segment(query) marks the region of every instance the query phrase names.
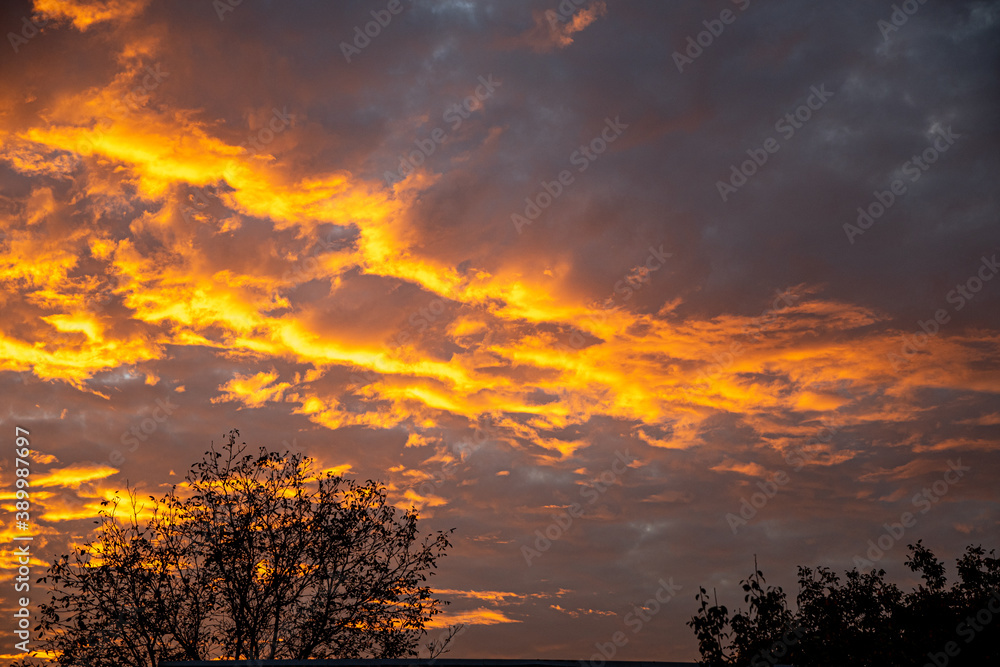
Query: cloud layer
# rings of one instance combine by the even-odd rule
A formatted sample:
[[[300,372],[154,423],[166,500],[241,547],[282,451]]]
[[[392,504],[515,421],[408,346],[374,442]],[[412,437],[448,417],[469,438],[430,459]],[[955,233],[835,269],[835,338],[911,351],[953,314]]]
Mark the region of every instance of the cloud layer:
[[[436,583],[454,603],[438,621],[470,624],[454,644],[453,656],[591,658],[595,641],[623,629],[630,640],[617,659],[693,659],[696,645],[686,626],[698,585],[715,586],[732,607],[755,552],[766,574],[788,587],[797,563],[850,567],[903,511],[917,509],[918,523],[877,563],[902,579],[905,543],[920,539],[948,558],[972,541],[997,546],[998,289],[996,40],[1000,6],[990,2],[927,3],[902,18],[880,4],[577,2],[403,2],[282,5],[48,1],[4,7],[3,94],[0,98],[0,371],[9,409],[2,422],[32,431],[34,527],[49,552],[83,541],[99,502],[128,482],[153,492],[179,480],[212,439],[237,426],[250,444],[303,450],[325,467],[386,481],[396,503],[421,507],[427,527],[459,529]],[[669,602],[628,618],[661,590],[663,579],[682,587]]]

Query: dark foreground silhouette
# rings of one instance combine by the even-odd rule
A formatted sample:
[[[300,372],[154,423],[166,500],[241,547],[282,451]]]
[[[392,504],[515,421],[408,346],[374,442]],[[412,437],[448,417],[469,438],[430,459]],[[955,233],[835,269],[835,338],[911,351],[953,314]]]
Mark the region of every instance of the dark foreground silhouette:
[[[118,667],[125,665],[154,667],[164,660],[201,660],[225,656],[250,659],[301,658],[402,658],[416,655],[417,644],[441,603],[424,583],[449,545],[446,532],[419,537],[416,510],[400,511],[387,502],[385,487],[371,480],[362,485],[333,474],[312,471],[310,458],[262,450],[249,455],[233,430],[220,450],[213,448],[187,473],[186,482],[160,498],[139,499],[130,491],[127,504],[120,498],[103,503],[96,539],[57,559],[40,580],[51,588],[50,602],[41,606],[37,650],[54,652],[57,656],[44,664],[61,666]],[[432,655],[443,647],[430,645]]]
[[[944,565],[920,541],[910,546],[906,566],[921,575],[923,583],[907,594],[884,579],[884,569],[861,574],[856,568],[846,572],[843,580],[828,568],[798,567],[797,610],[791,612],[781,587],[765,587],[764,575],[756,566],[752,575],[741,582],[748,611],[737,610],[732,616],[724,605],[710,604],[707,591],[700,587],[698,613],[688,622],[698,639],[702,663],[711,667],[730,665],[758,667],[780,664],[807,666],[883,667],[901,665],[941,667],[1000,665],[1000,561],[993,550],[987,554],[980,546],[969,546],[957,563],[958,580],[947,589]]]

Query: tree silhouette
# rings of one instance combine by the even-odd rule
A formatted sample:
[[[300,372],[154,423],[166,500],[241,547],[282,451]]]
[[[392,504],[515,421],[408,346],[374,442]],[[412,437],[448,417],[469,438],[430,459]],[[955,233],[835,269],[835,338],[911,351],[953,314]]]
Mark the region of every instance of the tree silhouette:
[[[234,429],[218,452],[214,446],[187,474],[185,483],[157,499],[150,495],[151,509],[146,519],[131,490],[132,511],[120,517],[121,498],[105,502],[100,515],[98,538],[57,559],[39,581],[52,585],[50,601],[40,609],[40,650],[54,651],[56,665],[118,666],[127,664],[154,667],[160,660],[320,658],[393,658],[414,656],[426,624],[442,604],[424,583],[450,544],[444,531],[418,538],[416,509],[403,512],[386,503],[386,488],[371,480],[361,485],[330,473],[314,474],[310,459],[265,451],[251,456]],[[431,644],[431,652],[441,652],[444,646]]]
[[[981,546],[968,546],[964,555],[957,560],[958,581],[948,590],[944,566],[921,541],[910,546],[906,565],[924,581],[907,595],[884,579],[885,571],[880,569],[864,574],[852,568],[843,580],[828,568],[798,567],[797,611],[791,613],[781,587],[764,587],[763,573],[755,566],[754,574],[741,582],[749,609],[732,615],[715,600],[710,606],[707,591],[701,587],[696,597],[701,606],[687,624],[695,631],[703,664],[712,667],[727,665],[759,667],[782,664],[828,667],[838,666],[931,665],[935,667],[1000,664],[1000,561],[993,550],[988,555]]]

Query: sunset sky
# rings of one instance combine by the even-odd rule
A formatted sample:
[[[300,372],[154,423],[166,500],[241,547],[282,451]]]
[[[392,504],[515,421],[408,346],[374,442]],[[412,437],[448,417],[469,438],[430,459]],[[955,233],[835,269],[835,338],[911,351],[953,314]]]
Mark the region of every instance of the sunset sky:
[[[699,585],[716,589],[721,603],[737,607],[755,555],[767,578],[794,595],[796,564],[851,568],[882,538],[884,555],[870,562],[907,588],[906,544],[920,539],[950,565],[968,543],[1000,548],[1000,224],[1000,2],[889,2],[505,0],[377,0],[373,2],[185,2],[38,0],[4,3],[0,21],[0,374],[5,545],[13,535],[14,427],[30,430],[34,569],[88,537],[101,501],[129,485],[160,495],[232,427],[251,446],[304,452],[321,468],[385,482],[395,505],[420,508],[422,528],[457,530],[432,584],[450,604],[435,624],[467,623],[447,657],[588,659],[619,630],[628,638],[616,660],[693,660],[698,656],[690,619]],[[3,654],[12,654],[10,546],[3,554]],[[916,519],[898,540],[883,535],[905,511]],[[634,610],[658,594],[668,601],[653,613]]]

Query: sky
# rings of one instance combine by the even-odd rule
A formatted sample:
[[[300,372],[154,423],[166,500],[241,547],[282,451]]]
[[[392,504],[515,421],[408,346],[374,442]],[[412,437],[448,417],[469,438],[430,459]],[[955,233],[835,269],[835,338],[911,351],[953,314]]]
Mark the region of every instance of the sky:
[[[0,429],[12,449],[17,427],[30,431],[32,576],[57,553],[88,540],[100,502],[129,485],[162,494],[233,427],[250,446],[303,452],[321,469],[386,483],[393,504],[419,508],[424,530],[457,529],[432,585],[449,604],[428,639],[450,623],[466,623],[447,657],[591,659],[619,633],[612,657],[623,660],[693,660],[698,655],[689,620],[701,585],[734,609],[755,556],[768,581],[794,595],[796,565],[879,568],[907,587],[906,544],[920,539],[950,566],[968,543],[1000,547],[1000,315],[998,192],[1000,157],[1000,2],[560,1],[188,2],[40,0],[4,3],[0,16]],[[12,609],[15,455],[3,451],[3,609]],[[10,629],[0,654],[14,653]]]

